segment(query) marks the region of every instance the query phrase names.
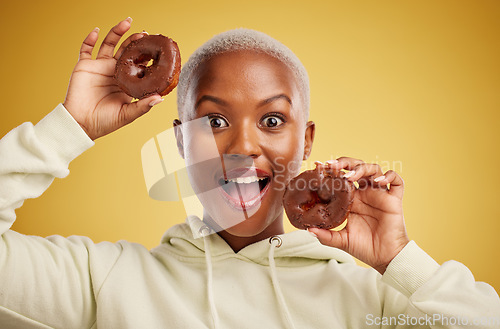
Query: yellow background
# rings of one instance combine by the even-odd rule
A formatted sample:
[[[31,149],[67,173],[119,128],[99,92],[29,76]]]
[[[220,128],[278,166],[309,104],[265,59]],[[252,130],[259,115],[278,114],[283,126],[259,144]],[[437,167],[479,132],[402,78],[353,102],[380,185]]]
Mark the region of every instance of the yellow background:
[[[500,30],[500,2],[496,0],[342,1],[180,1],[139,2],[122,0],[109,2],[35,1],[3,1],[0,21],[1,41],[0,52],[2,103],[0,122],[0,137],[24,121],[36,122],[64,100],[67,84],[83,38],[96,26],[101,27],[101,38],[118,21],[128,16],[134,17],[132,32],[145,31],[169,35],[179,43],[184,62],[196,48],[213,35],[231,28],[246,27],[261,30],[288,45],[300,58],[308,70],[311,82],[311,119],[317,122],[317,134],[311,160],[325,160],[345,155],[381,164],[384,170],[397,169],[405,180],[405,218],[409,235],[440,263],[452,259],[465,263],[479,280],[489,282],[498,290],[500,286],[500,215],[499,168],[500,50],[498,38]],[[185,219],[182,204],[153,201],[148,197],[143,179],[140,156],[141,145],[156,134],[170,127],[176,113],[174,91],[165,101],[135,123],[97,141],[96,145],[70,164],[71,174],[63,180],[57,180],[39,199],[29,200],[17,211],[18,221],[13,228],[23,233],[46,236],[52,234],[91,236],[95,241],[125,239],[154,247],[167,228]]]

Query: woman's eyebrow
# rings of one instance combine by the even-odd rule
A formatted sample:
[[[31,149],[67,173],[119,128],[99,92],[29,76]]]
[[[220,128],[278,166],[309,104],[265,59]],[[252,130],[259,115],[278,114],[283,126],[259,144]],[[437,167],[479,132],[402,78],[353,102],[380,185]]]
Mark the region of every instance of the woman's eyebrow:
[[[204,101],[209,101],[213,102],[218,105],[227,106],[227,102],[221,99],[214,96],[208,95],[204,95],[196,102],[195,107],[195,109],[199,107],[200,104]],[[292,105],[292,101],[291,100],[286,94],[282,93],[268,98],[263,100],[259,102],[258,107],[260,107],[270,103],[278,99],[284,99],[291,105]]]
[[[195,107],[195,109],[199,107],[200,104],[204,101],[210,101],[223,106],[227,106],[227,103],[221,99],[213,96],[208,95],[204,95],[196,102]]]
[[[292,101],[291,100],[286,94],[282,93],[283,94],[279,94],[266,99],[260,102],[258,106],[260,107],[270,103],[278,99],[284,99],[291,105],[292,105]]]

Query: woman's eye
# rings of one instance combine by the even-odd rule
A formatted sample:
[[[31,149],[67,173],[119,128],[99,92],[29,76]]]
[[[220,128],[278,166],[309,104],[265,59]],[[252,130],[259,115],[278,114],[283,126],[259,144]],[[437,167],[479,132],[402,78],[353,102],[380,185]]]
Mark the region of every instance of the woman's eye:
[[[218,117],[213,117],[209,119],[210,125],[213,128],[218,128],[227,127],[228,125],[227,121],[225,119]]]
[[[262,126],[267,127],[275,127],[279,126],[284,123],[284,120],[281,118],[277,116],[268,116],[262,120]]]

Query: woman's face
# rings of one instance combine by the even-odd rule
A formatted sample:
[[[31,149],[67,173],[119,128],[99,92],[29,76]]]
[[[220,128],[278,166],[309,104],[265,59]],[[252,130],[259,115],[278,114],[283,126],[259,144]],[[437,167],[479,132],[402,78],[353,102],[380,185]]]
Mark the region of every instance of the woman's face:
[[[310,153],[314,135],[314,123],[305,121],[303,104],[294,75],[286,65],[269,55],[250,51],[233,51],[216,56],[200,65],[190,82],[191,86],[188,96],[190,106],[184,116],[188,118],[188,123],[197,118],[198,125],[184,125],[180,139],[191,183],[204,208],[204,221],[217,229],[224,230],[233,236],[248,237],[260,235],[269,230],[268,235],[283,233],[282,220],[283,215],[282,200],[286,184],[290,179],[298,174],[302,162]],[[210,146],[214,139],[217,150]]]

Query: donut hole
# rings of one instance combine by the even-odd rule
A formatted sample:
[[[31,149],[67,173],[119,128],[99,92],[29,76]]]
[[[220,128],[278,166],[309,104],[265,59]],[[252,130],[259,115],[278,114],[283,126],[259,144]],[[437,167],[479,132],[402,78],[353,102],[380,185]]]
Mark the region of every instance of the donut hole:
[[[306,202],[299,204],[299,206],[302,210],[307,211],[314,207],[316,204],[320,203],[324,203],[320,198],[317,192],[315,191],[310,191],[310,197]]]
[[[137,73],[137,77],[141,79],[145,76],[147,71],[150,67],[154,66],[157,60],[152,54],[144,53],[143,53],[134,60],[134,64],[140,69]]]
[[[153,57],[151,54],[147,53],[142,53],[144,54],[140,54],[137,58],[134,59],[134,64],[138,65],[147,66],[151,66],[147,64],[151,61],[155,62],[154,61]]]

